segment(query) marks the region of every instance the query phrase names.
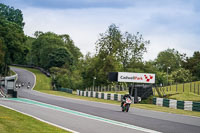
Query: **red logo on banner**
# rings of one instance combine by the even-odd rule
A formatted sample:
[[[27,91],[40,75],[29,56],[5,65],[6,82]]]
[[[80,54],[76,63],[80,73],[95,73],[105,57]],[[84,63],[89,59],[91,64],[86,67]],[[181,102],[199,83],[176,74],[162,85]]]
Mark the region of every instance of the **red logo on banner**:
[[[144,75],[145,78],[148,83],[152,78],[153,80],[153,76],[151,75],[149,75],[149,77],[146,75]]]

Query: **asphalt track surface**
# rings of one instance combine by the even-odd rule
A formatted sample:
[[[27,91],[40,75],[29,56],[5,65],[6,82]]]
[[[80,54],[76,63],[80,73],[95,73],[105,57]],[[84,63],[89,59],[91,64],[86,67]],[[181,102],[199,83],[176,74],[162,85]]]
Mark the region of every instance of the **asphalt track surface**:
[[[46,121],[53,123],[60,126],[74,130],[78,132],[84,133],[105,132],[127,132],[149,132],[139,128],[150,129],[149,133],[150,132],[159,131],[157,132],[172,133],[200,133],[200,118],[182,115],[173,114],[161,112],[152,111],[141,109],[131,108],[128,113],[122,113],[119,106],[101,103],[81,100],[56,96],[51,95],[38,92],[27,88],[26,83],[24,86],[18,89],[18,95],[20,98],[24,98],[45,103],[66,109],[69,109],[73,111],[76,111],[111,120],[115,122],[119,122],[128,124],[136,126],[136,128],[129,128],[114,124],[79,116],[65,112],[44,107],[17,101],[7,100],[0,100],[0,104],[7,106],[34,116]],[[29,72],[22,69],[13,68],[18,75],[18,83],[26,82],[30,82],[32,87],[35,81],[33,74]]]

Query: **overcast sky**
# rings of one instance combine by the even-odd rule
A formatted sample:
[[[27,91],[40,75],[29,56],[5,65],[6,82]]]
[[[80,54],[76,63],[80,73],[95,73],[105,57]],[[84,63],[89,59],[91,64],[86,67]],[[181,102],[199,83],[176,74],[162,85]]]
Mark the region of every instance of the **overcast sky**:
[[[100,33],[103,33],[107,30],[108,26],[114,23],[119,27],[122,32],[126,31],[133,34],[140,32],[143,36],[145,40],[150,40],[150,45],[148,45],[148,52],[144,56],[144,60],[152,60],[156,58],[158,53],[169,48],[174,48],[181,53],[185,53],[189,56],[193,56],[194,51],[200,51],[200,0],[0,0],[0,2],[18,9],[22,10],[25,24],[24,30],[26,35],[33,36],[35,31],[41,31],[45,32],[50,31],[59,34],[69,34],[77,47],[79,47],[82,53],[85,54],[88,52],[95,53],[95,43],[98,39]]]

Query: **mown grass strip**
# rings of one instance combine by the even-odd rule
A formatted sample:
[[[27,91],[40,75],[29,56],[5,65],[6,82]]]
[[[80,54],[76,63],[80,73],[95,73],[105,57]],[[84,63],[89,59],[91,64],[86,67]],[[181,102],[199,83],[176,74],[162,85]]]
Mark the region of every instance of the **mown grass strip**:
[[[0,106],[0,132],[3,133],[38,133],[36,132],[45,133],[71,133],[69,132],[64,130],[53,126],[40,121],[28,116],[22,114],[12,110],[8,109],[4,107]]]

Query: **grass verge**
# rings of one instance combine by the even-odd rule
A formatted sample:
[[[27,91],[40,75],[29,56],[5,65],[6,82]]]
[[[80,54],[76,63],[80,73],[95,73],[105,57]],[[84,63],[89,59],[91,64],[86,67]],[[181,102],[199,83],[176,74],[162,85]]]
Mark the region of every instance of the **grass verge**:
[[[41,92],[50,94],[60,96],[68,97],[78,99],[92,101],[107,103],[112,104],[119,105],[120,107],[120,102],[116,101],[100,99],[96,98],[89,97],[79,96],[76,95],[76,92],[73,92],[73,94],[69,94],[64,92],[57,91],[53,91],[50,86],[52,85],[50,83],[51,79],[47,77],[38,70],[32,69],[22,68],[25,69],[26,69],[32,72],[36,75],[37,79],[37,83],[34,89],[35,90],[37,90]],[[165,112],[179,114],[194,116],[196,116],[200,117],[200,113],[198,112],[191,111],[187,111],[179,109],[173,109],[165,107],[162,107],[151,104],[132,104],[131,106],[134,108],[138,108],[150,110]],[[45,81],[45,83],[42,83],[42,81]],[[127,92],[122,92],[122,94],[125,93]],[[105,93],[107,93],[106,91]]]
[[[3,133],[35,133],[39,132],[44,133],[71,133],[64,130],[53,126],[40,121],[28,116],[22,114],[12,110],[5,108],[1,106],[0,107],[0,132]]]
[[[26,68],[14,66],[11,67],[14,67],[24,69],[29,71],[35,74],[36,78],[36,84],[34,88],[34,90],[39,90],[37,91],[44,90],[51,90],[52,89],[51,82],[51,78],[48,77],[39,71],[40,70],[30,68]]]
[[[163,87],[162,86],[162,90],[164,90],[165,96],[166,94],[166,98],[179,100],[188,101],[200,101],[200,81],[197,81],[195,82],[186,83],[182,84],[171,85],[169,86]],[[154,91],[156,96],[158,96],[157,91],[156,92],[154,87],[153,90]],[[158,87],[159,89],[160,90],[161,88]],[[162,93],[163,91],[159,91]]]
[[[35,74],[36,78],[36,84],[34,88],[34,90],[39,90],[37,91],[42,90],[51,90],[52,89],[51,82],[51,78],[48,77],[42,73],[38,70],[36,69],[26,68],[26,70],[30,71]]]
[[[165,91],[165,96],[166,94],[165,98],[178,100],[187,101],[193,101],[200,102],[200,95],[196,94],[192,92],[187,92],[189,91],[182,93],[184,92],[169,91]],[[155,91],[155,96],[158,97],[159,97],[157,91]]]

